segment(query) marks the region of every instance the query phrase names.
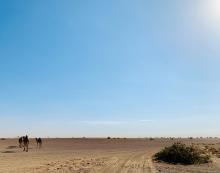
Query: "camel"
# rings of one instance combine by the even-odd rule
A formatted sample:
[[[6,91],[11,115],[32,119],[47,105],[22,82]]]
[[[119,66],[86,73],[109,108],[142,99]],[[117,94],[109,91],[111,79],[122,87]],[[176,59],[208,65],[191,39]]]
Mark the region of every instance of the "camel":
[[[36,138],[37,146],[37,148],[41,148],[42,146],[42,139],[40,138]]]
[[[28,148],[29,142],[28,136],[27,135],[22,137],[23,145],[24,149],[22,150],[28,152]]]
[[[23,141],[22,138],[24,137],[20,137],[19,140],[19,148],[23,147],[22,146]]]

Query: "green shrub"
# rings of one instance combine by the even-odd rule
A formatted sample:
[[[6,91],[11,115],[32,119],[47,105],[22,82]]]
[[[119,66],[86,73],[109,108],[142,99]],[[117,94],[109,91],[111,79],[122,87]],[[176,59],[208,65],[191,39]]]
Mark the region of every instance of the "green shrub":
[[[200,164],[209,162],[210,158],[209,156],[197,148],[196,148],[192,146],[187,146],[184,144],[178,143],[176,143],[169,147],[166,147],[161,151],[157,153],[154,155],[154,159],[158,161],[163,161],[168,163],[177,164],[182,164],[186,165],[193,164]]]

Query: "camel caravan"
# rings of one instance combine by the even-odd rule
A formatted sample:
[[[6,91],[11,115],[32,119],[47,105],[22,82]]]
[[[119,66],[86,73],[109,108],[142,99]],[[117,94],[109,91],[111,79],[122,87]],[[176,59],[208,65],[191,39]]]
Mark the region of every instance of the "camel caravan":
[[[29,139],[27,135],[25,136],[23,136],[18,139],[20,149],[21,148],[23,148],[23,152],[24,151],[28,152],[29,143]],[[42,139],[41,138],[37,138],[35,139],[37,144],[37,148],[39,148],[39,150],[42,146]]]

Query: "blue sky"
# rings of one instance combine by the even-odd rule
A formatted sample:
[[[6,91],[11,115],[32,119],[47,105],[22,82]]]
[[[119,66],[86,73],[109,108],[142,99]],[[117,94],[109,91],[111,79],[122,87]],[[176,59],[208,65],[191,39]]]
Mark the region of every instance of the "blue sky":
[[[207,1],[203,0],[184,0],[180,1],[172,0],[164,1],[160,0],[152,1],[139,0],[135,1],[119,0],[104,1],[98,0],[91,1],[51,0],[44,1],[12,0],[0,1],[0,136],[8,136],[12,137],[25,134],[33,136],[68,137],[77,136],[88,136],[92,137],[113,136],[141,137],[150,136],[219,136],[220,106],[220,51],[219,47],[220,43],[220,3],[216,0]]]

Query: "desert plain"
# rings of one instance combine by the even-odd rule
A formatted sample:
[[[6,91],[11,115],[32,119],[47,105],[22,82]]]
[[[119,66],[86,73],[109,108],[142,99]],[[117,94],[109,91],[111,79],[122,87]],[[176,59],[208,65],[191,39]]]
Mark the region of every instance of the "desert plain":
[[[38,149],[36,144],[35,139],[30,139],[29,152],[23,152],[22,148],[18,148],[18,139],[8,139],[0,140],[0,173],[220,173],[220,160],[216,155],[212,155],[212,162],[206,164],[186,166],[161,163],[153,161],[152,156],[166,146],[168,146],[178,141],[183,143],[196,145],[202,147],[206,146],[218,149],[220,148],[220,139],[167,139],[155,138],[154,140],[146,139],[133,139],[119,138],[112,139],[90,138],[57,138],[51,139],[43,139],[43,145],[41,149]]]

